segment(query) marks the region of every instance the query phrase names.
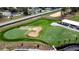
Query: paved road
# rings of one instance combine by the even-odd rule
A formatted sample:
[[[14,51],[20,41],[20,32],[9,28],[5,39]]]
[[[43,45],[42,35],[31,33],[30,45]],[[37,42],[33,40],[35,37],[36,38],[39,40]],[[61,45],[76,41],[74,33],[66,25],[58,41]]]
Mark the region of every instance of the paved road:
[[[12,24],[14,23],[23,21],[29,19],[40,16],[50,13],[60,10],[62,9],[60,8],[61,9],[57,9],[50,11],[42,13],[41,13],[34,15],[27,16],[22,18],[10,21],[9,22],[1,23],[0,26],[1,27]]]

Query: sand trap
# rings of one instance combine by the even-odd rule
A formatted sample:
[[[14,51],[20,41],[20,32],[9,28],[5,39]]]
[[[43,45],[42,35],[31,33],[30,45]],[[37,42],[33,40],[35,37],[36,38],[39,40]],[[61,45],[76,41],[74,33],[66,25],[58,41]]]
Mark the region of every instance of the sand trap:
[[[54,13],[49,16],[53,17],[60,17],[61,16],[61,12],[60,11],[55,13]]]
[[[27,35],[30,37],[38,37],[39,35],[40,34],[35,32],[31,32]]]
[[[42,31],[42,27],[38,26],[40,27],[33,27],[35,28],[31,29],[37,33],[40,33],[38,32]]]
[[[42,27],[34,27],[31,32],[28,33],[27,36],[32,37],[38,37],[41,31],[42,31]]]

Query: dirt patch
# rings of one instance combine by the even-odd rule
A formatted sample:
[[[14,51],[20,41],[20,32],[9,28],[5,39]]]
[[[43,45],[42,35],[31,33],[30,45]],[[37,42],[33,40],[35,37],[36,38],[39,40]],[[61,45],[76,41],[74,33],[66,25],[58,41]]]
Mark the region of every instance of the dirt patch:
[[[50,48],[51,47],[47,45],[39,42],[6,42],[8,43],[4,42],[6,43],[3,42],[1,43],[0,44],[0,50],[6,50],[4,51],[8,50],[6,51],[11,51],[18,48],[27,48],[25,49],[29,48],[34,49],[45,50],[49,50]]]
[[[61,16],[61,12],[60,11],[55,13],[54,13],[49,16],[51,17],[60,17]]]
[[[2,23],[12,20],[10,19],[4,18],[0,18],[0,23]]]

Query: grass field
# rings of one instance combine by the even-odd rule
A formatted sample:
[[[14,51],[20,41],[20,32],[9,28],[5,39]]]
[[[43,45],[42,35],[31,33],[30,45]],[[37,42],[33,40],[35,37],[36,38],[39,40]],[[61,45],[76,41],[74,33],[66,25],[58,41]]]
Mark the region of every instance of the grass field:
[[[79,23],[79,15],[75,15],[69,18],[74,21],[78,21]]]
[[[25,30],[21,30],[18,28],[14,28],[5,32],[4,32],[3,36],[5,39],[6,40],[13,40],[17,41],[17,38],[20,42],[22,40],[23,41],[32,40],[30,41],[34,40],[38,41],[36,40],[41,41],[48,43],[49,45],[53,45],[58,46],[69,43],[79,43],[79,33],[77,32],[72,31],[64,28],[60,27],[51,26],[50,24],[53,22],[59,22],[55,20],[51,20],[42,18],[38,20],[33,22],[26,25],[24,26],[41,26],[43,29],[39,36],[35,38],[31,38],[24,35],[26,31],[27,32],[29,32]],[[77,40],[76,38],[77,36]],[[20,39],[21,39],[21,40],[20,41]]]

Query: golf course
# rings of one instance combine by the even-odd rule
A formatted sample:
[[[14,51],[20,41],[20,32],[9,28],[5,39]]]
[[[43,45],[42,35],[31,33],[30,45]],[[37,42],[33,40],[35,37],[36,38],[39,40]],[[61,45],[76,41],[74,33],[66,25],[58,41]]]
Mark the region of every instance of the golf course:
[[[75,43],[79,43],[79,32],[76,32],[62,27],[54,26],[49,25],[54,22],[61,22],[59,20],[53,19],[52,20],[44,18],[41,18],[37,20],[29,23],[27,24],[25,24],[21,26],[7,30],[4,32],[0,32],[0,41],[5,41],[9,42],[7,41],[11,42],[16,41],[16,42],[21,41],[25,41],[23,42],[28,41],[36,41],[40,42],[45,43],[51,46],[54,45],[56,47],[66,44]],[[37,27],[39,27],[39,25],[42,29],[38,36],[36,37],[32,37],[28,36],[28,33],[32,31],[32,28]]]

